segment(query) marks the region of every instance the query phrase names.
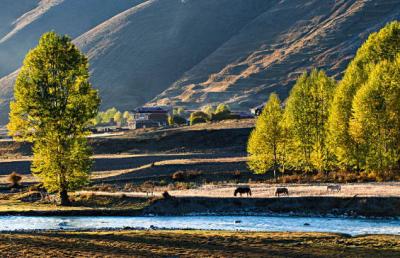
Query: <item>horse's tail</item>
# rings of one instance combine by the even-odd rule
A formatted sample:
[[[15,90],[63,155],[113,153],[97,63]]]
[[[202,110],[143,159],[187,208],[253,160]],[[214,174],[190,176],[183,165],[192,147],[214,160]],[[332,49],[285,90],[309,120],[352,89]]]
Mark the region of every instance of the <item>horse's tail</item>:
[[[249,188],[249,192],[248,192],[251,197],[252,195],[251,188],[250,190]]]
[[[237,196],[238,191],[237,188],[234,192],[234,196]]]

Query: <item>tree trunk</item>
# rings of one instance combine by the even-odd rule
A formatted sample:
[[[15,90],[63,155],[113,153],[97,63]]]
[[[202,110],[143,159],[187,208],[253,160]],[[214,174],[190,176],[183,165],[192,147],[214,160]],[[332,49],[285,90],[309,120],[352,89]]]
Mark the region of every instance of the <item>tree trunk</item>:
[[[70,202],[67,190],[63,189],[59,192],[60,198],[60,205],[63,206],[70,206],[71,203]]]

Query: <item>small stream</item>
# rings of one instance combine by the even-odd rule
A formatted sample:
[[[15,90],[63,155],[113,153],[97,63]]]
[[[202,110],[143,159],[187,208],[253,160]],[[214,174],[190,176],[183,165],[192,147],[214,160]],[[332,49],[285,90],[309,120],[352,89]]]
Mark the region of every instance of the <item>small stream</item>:
[[[127,227],[134,228],[148,228],[155,227],[159,228],[178,229],[227,230],[262,231],[270,231],[311,232],[321,232],[344,233],[352,235],[369,234],[391,234],[400,235],[400,220],[390,219],[385,220],[379,219],[328,218],[318,217],[293,217],[271,216],[195,216],[139,217],[87,217],[83,216],[69,217],[48,217],[44,216],[40,217],[20,216],[0,216],[0,231],[41,230],[73,230],[96,229],[122,229]]]

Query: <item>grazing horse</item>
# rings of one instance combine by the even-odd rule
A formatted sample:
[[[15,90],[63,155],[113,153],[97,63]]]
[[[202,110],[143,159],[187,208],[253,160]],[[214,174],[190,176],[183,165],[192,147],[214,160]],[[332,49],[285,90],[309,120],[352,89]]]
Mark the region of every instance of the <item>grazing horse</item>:
[[[275,196],[279,196],[278,197],[282,194],[284,194],[288,196],[289,196],[289,192],[287,188],[281,187],[280,188],[276,188],[275,195]]]
[[[239,193],[241,197],[242,195],[242,194],[246,193],[248,197],[249,196],[251,196],[252,195],[250,187],[246,186],[248,187],[237,187],[235,191],[234,192],[234,196],[237,196],[238,192]]]
[[[330,192],[330,191],[332,192],[337,191],[335,192],[340,192],[341,190],[341,185],[328,185],[327,187],[327,191]]]

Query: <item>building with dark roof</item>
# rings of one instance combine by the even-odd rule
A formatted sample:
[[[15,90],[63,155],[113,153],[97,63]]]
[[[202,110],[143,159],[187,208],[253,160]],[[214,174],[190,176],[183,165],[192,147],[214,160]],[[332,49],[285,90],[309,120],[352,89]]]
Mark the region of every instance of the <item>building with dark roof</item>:
[[[142,107],[135,109],[133,112],[133,121],[128,126],[134,129],[145,128],[166,127],[168,124],[168,119],[169,111],[166,109],[162,107]]]

